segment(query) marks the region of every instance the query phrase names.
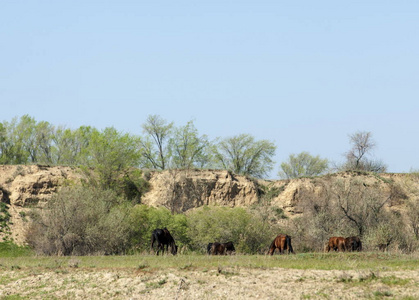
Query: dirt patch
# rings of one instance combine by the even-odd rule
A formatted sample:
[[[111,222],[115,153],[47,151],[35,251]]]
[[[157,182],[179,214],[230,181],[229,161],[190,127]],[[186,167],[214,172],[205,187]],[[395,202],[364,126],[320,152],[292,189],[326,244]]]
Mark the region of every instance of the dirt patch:
[[[283,299],[353,299],[390,297],[397,299],[403,298],[414,299],[419,299],[419,270],[409,271],[372,273],[371,271],[329,271],[319,270],[267,269],[231,268],[181,270],[177,269],[159,270],[136,269],[100,270],[94,269],[60,268],[53,270],[38,270],[32,269],[2,270],[0,274],[0,298],[11,296],[17,296],[35,299],[55,298],[64,299],[217,299],[270,299],[279,297]]]

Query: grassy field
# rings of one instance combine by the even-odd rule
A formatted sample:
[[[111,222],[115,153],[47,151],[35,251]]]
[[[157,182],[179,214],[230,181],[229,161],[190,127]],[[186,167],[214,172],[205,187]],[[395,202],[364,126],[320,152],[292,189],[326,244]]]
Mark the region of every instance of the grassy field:
[[[258,255],[207,256],[194,254],[173,256],[169,255],[160,256],[150,255],[104,256],[60,257],[30,256],[14,256],[0,257],[0,267],[5,268],[58,268],[67,267],[111,269],[124,268],[142,268],[146,267],[152,269],[181,268],[216,268],[220,266],[231,267],[256,268],[278,268],[301,269],[332,270],[374,269],[381,270],[412,270],[419,269],[419,257],[417,254],[413,255],[409,255],[367,252],[361,252],[359,253],[305,253],[293,255],[276,255],[272,256]]]
[[[271,299],[280,295],[284,299],[419,299],[419,261],[417,253],[411,255],[369,252],[353,253],[304,253],[293,255],[276,255],[272,256],[256,255],[211,256],[194,254],[173,256],[169,255],[162,256],[148,255],[61,257],[40,257],[32,255],[28,249],[0,249],[0,299],[160,299],[164,298],[171,299]]]

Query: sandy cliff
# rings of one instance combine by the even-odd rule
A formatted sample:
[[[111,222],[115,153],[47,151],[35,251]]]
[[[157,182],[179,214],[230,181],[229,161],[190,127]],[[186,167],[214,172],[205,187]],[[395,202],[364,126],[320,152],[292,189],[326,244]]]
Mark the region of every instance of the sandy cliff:
[[[153,206],[163,206],[178,212],[183,212],[193,208],[205,205],[216,205],[233,207],[238,206],[248,206],[258,203],[267,189],[276,189],[277,191],[270,200],[270,204],[283,209],[288,216],[293,216],[301,213],[300,203],[302,199],[315,195],[322,196],[333,181],[340,180],[349,180],[355,177],[359,178],[366,185],[380,189],[392,197],[387,206],[402,210],[403,204],[406,199],[419,199],[419,177],[406,174],[382,174],[378,175],[349,172],[329,175],[316,178],[304,178],[292,180],[264,181],[253,180],[244,176],[235,175],[228,171],[216,170],[201,170],[185,171],[173,170],[161,172],[148,172],[146,177],[150,184],[150,190],[142,197],[142,203]],[[28,211],[34,208],[41,209],[52,195],[64,184],[75,183],[82,179],[82,174],[72,167],[52,167],[35,165],[27,166],[1,165],[0,170],[0,202],[6,203],[9,216],[9,226],[0,233],[0,238],[7,236],[12,237],[15,242],[19,244],[24,243],[24,233],[30,221],[28,217]],[[1,216],[5,217],[4,211]]]

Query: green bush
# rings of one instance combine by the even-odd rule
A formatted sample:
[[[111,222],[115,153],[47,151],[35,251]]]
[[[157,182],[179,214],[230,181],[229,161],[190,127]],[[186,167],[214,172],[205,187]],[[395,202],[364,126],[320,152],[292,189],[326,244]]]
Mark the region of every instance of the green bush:
[[[190,239],[192,250],[205,251],[206,247],[209,242],[223,242],[232,241],[236,246],[236,251],[244,253],[254,253],[263,252],[268,248],[271,241],[279,232],[278,232],[257,214],[252,213],[244,208],[212,207],[205,206],[192,211],[187,215],[188,229],[188,235]]]
[[[174,238],[179,248],[189,245],[189,239],[187,235],[187,225],[186,216],[183,214],[172,214],[168,209],[163,207],[157,208],[144,205],[136,205],[131,210],[129,220],[131,231],[132,231],[131,244],[136,251],[148,251],[150,248],[151,234],[154,229],[167,227]]]

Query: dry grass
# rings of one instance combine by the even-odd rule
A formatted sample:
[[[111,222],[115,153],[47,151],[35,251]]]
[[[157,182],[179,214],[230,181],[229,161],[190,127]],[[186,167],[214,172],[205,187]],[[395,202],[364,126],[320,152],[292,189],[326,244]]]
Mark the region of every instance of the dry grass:
[[[162,299],[231,299],[264,299],[281,297],[287,299],[380,299],[384,298],[407,299],[419,299],[419,261],[416,255],[393,255],[385,253],[311,253],[305,254],[274,256],[241,255],[217,257],[200,255],[185,255],[156,257],[151,255],[68,257],[22,257],[0,258],[0,299]]]

